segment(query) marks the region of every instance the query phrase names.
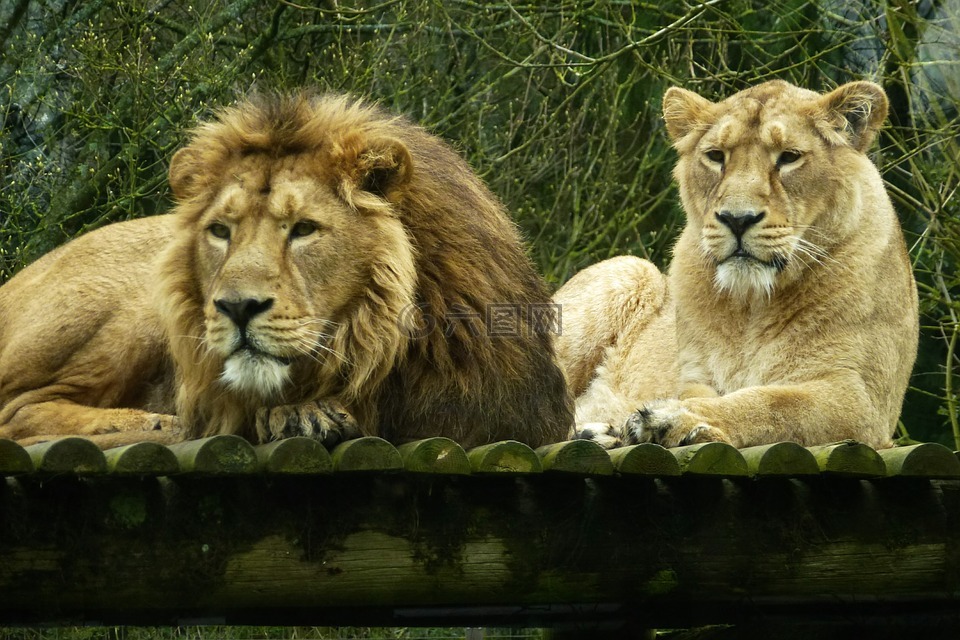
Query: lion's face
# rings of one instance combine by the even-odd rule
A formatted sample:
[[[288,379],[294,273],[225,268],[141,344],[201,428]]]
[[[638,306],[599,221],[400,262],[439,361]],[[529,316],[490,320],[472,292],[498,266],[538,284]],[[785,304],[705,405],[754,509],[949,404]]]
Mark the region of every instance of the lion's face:
[[[882,121],[886,111],[885,98],[866,83],[824,96],[780,82],[771,82],[737,94],[717,105],[687,91],[672,88],[665,98],[664,115],[681,157],[676,172],[690,228],[699,235],[698,243],[703,259],[713,265],[716,288],[740,296],[758,294],[769,296],[780,279],[794,277],[807,265],[824,260],[837,214],[856,195],[844,181],[844,165],[861,161],[861,152],[872,138],[872,122]]]
[[[377,225],[363,223],[362,216],[333,194],[327,185],[292,165],[269,171],[262,158],[250,157],[240,163],[212,203],[195,224],[197,273],[203,294],[206,347],[224,360],[223,381],[237,389],[269,398],[285,386],[295,362],[315,360],[329,356],[335,331],[348,309],[349,302],[359,297],[366,284],[368,263],[362,258],[375,253],[378,238]]]
[[[261,150],[253,143],[245,153],[224,153],[195,144],[177,153],[171,165],[171,184],[182,199],[180,249],[193,266],[193,307],[197,316],[194,332],[219,369],[219,381],[243,397],[277,403],[290,395],[285,392],[310,384],[300,392],[316,393],[318,381],[335,386],[343,371],[352,369],[354,377],[384,375],[357,359],[358,331],[375,332],[380,356],[388,362],[399,347],[398,328],[376,326],[368,316],[382,317],[395,325],[400,309],[414,300],[414,250],[392,205],[409,177],[409,154],[396,139],[359,138],[325,143],[305,152],[295,148],[279,156],[275,150]]]

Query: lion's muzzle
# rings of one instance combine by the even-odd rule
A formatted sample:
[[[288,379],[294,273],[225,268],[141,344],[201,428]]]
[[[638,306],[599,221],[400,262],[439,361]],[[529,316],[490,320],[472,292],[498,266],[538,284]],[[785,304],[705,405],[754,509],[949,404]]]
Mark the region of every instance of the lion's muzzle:
[[[242,335],[246,334],[246,328],[250,321],[256,316],[266,312],[273,306],[274,300],[270,298],[263,299],[247,298],[236,300],[230,300],[221,298],[214,301],[214,305],[218,312],[226,316],[235,324]]]
[[[289,358],[280,357],[262,348],[260,342],[249,327],[253,320],[269,311],[274,305],[274,298],[237,297],[235,298],[219,298],[214,300],[214,306],[218,313],[228,318],[235,327],[237,333],[231,354],[225,359],[222,380],[230,386],[239,391],[264,397],[270,397],[276,395],[286,386],[289,379],[289,366],[291,362]]]

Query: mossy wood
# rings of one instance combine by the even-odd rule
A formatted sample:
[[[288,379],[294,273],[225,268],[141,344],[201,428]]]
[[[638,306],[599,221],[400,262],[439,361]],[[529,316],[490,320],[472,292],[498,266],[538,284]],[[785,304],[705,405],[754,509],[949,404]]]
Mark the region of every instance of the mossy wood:
[[[451,439],[443,437],[433,437],[403,444],[397,447],[406,471],[417,473],[427,473],[462,475],[471,473],[471,465],[463,449]]]
[[[779,616],[923,615],[960,628],[960,461],[944,447],[921,445],[877,453],[848,443],[809,449],[783,444],[740,450],[713,444],[667,450],[647,444],[608,453],[583,440],[533,450],[519,443],[497,443],[466,452],[448,441],[428,439],[397,448],[376,437],[339,444],[331,454],[299,439],[255,447],[233,437],[217,437],[171,447],[148,444],[100,453],[77,438],[26,448],[0,441],[0,598],[0,625],[134,624],[425,625],[545,626],[586,621],[680,627]]]
[[[918,445],[888,449],[878,451],[885,464],[887,475],[907,477],[924,477],[955,478],[960,477],[960,461],[955,454],[946,447],[936,443],[924,443]]]
[[[260,470],[265,473],[278,474],[307,474],[330,473],[333,469],[333,463],[331,457],[322,444],[312,438],[302,437],[293,437],[280,440],[257,447],[256,454]]]
[[[107,463],[104,453],[90,441],[79,437],[68,437],[63,439],[27,446],[26,450],[30,457],[34,466],[38,472],[46,474],[56,474],[67,473],[79,475],[94,475],[104,473],[107,469]]]
[[[883,459],[877,452],[863,444],[853,441],[845,441],[829,445],[813,447],[809,448],[816,459],[821,472],[838,476],[854,478],[870,478],[884,476],[886,472],[886,466]]]
[[[785,477],[808,476],[819,473],[819,467],[816,458],[811,451],[793,442],[781,442],[773,444],[746,448],[739,451],[746,463],[750,475],[759,476],[778,476]]]
[[[246,440],[234,435],[220,435],[198,440],[190,441],[170,446],[178,460],[181,471],[200,474],[219,475],[248,474],[257,470],[257,456],[255,450]]]
[[[473,472],[479,474],[519,474],[538,473],[542,471],[542,465],[538,456],[531,448],[522,443],[514,441],[503,441],[477,447],[468,451],[468,458]]]
[[[660,476],[665,477],[681,475],[680,465],[677,458],[668,450],[659,445],[650,443],[634,445],[610,450],[609,455],[617,472],[623,474]]]
[[[33,461],[29,453],[22,447],[13,441],[8,439],[0,439],[0,476],[11,476],[35,471]]]
[[[675,448],[670,450],[678,461],[681,471],[684,475],[701,476],[732,477],[739,477],[748,475],[747,463],[737,449],[726,443],[714,442],[710,442]]]
[[[364,437],[340,443],[333,451],[331,456],[335,471],[341,472],[390,471],[398,471],[404,468],[403,460],[397,449],[385,440],[377,437]]]
[[[545,472],[604,476],[614,474],[613,464],[607,452],[594,442],[586,440],[573,440],[539,447],[536,451],[541,460],[542,467]]]
[[[160,444],[153,442],[142,442],[105,451],[106,469],[111,473],[119,475],[145,475],[150,476],[171,475],[179,472],[180,466],[177,457],[172,450]]]

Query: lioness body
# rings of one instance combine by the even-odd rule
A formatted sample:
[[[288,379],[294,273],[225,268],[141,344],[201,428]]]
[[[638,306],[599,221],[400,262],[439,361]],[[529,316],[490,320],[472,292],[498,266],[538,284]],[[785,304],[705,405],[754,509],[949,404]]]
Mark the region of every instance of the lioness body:
[[[235,433],[256,442],[304,434],[329,441],[358,434],[380,435],[396,442],[434,435],[449,436],[468,446],[512,437],[535,446],[563,438],[572,420],[571,404],[552,352],[549,323],[537,323],[534,313],[550,301],[523,249],[516,229],[492,194],[448,145],[408,122],[341,97],[292,96],[244,103],[197,129],[171,162],[170,183],[178,202],[174,215],[111,227],[74,242],[18,275],[0,290],[3,417],[0,433],[22,439],[47,437],[53,419],[59,433],[100,434],[104,443],[144,439],[143,430],[160,427],[156,439]],[[168,411],[158,422],[145,390],[132,380],[169,379],[172,370],[175,391],[162,395]],[[61,333],[60,343],[76,344],[69,370],[88,370],[86,387],[64,379],[54,360],[65,357],[51,337]],[[491,331],[487,313],[498,304],[517,309],[509,336]],[[77,281],[102,282],[109,295],[100,296],[92,284],[76,291],[63,285],[66,265],[77,268]],[[37,294],[36,279],[43,279],[54,315],[22,302]],[[49,355],[29,376],[22,369],[23,355],[35,350]],[[37,387],[55,412],[33,421]],[[130,400],[122,406],[116,396],[128,388]],[[139,410],[118,415],[117,405]]]
[[[679,156],[675,172],[688,222],[676,245],[667,283],[674,307],[665,305],[654,313],[675,313],[679,371],[675,396],[645,397],[635,413],[613,419],[612,439],[659,442],[668,446],[718,440],[740,447],[789,440],[808,445],[851,438],[879,448],[890,444],[916,355],[918,328],[917,291],[900,227],[879,174],[865,153],[886,115],[887,101],[879,86],[854,82],[824,96],[777,81],[751,88],[716,104],[682,89],[671,89],[664,98],[664,118]],[[671,336],[644,331],[619,337],[626,343],[641,338],[672,348]],[[611,438],[588,416],[577,416],[589,435]],[[629,365],[651,375],[642,355]]]
[[[647,401],[676,396],[678,374],[675,320],[667,279],[653,264],[632,256],[618,256],[582,270],[555,293],[554,300],[562,308],[563,332],[556,339],[557,356],[564,368],[570,390],[576,397],[576,424],[579,429],[595,429],[606,434],[609,425],[622,426],[627,417]],[[608,444],[619,440],[616,436],[605,440]]]

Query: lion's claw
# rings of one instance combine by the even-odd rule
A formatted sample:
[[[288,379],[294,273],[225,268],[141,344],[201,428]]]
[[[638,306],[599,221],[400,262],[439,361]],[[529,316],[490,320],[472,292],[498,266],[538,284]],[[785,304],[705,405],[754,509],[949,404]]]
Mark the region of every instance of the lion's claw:
[[[298,436],[310,437],[323,443],[325,447],[331,448],[342,441],[358,437],[360,433],[359,428],[353,417],[337,404],[332,402],[317,401],[300,404],[260,408],[257,413],[257,432],[262,442]]]

